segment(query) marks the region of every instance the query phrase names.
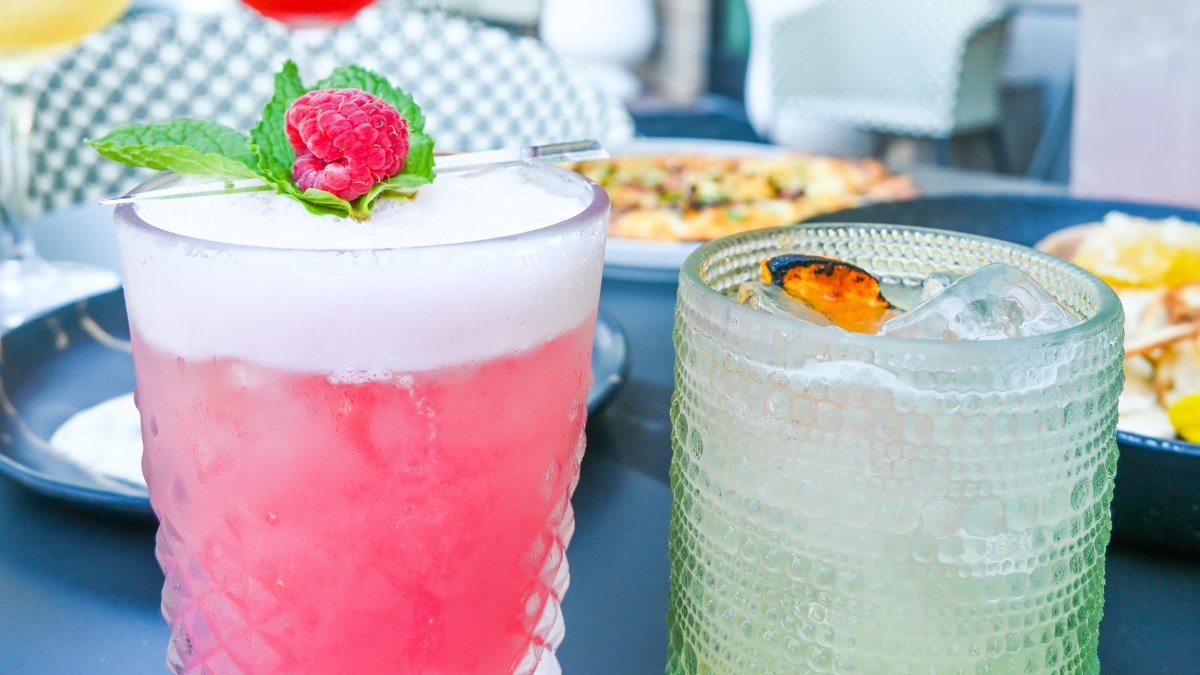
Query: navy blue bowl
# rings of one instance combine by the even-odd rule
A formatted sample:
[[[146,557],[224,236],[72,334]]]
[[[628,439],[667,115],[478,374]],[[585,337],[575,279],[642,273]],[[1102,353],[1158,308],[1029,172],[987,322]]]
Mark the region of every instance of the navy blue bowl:
[[[1112,201],[1084,200],[1061,196],[955,195],[876,204],[818,216],[805,222],[857,222],[917,225],[981,235],[1031,246],[1049,234],[1069,226],[1099,221],[1110,211],[1157,219],[1173,216],[1200,223],[1200,211],[1185,208]],[[1114,538],[1125,542],[1200,555],[1200,445],[1118,431],[1120,454],[1112,509]]]

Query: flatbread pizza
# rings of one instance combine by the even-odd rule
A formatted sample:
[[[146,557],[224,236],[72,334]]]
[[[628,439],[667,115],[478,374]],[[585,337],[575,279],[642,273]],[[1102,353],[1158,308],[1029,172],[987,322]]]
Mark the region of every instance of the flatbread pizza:
[[[569,167],[592,179],[607,191],[612,203],[609,235],[620,238],[671,242],[702,241],[749,230],[788,225],[822,213],[853,207],[865,202],[909,198],[917,193],[910,179],[892,173],[877,161],[868,159],[857,160],[792,153],[760,157],[717,157],[694,154],[629,156],[573,164]]]

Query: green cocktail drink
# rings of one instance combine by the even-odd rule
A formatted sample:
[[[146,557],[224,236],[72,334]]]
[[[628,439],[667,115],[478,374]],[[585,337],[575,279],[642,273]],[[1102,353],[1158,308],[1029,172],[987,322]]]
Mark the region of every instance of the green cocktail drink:
[[[1097,642],[1103,603],[1104,553],[1110,537],[1110,505],[1117,454],[1114,434],[1122,376],[1122,310],[1109,287],[1079,268],[1023,247],[956,233],[882,225],[828,225],[752,232],[711,242],[693,253],[682,269],[675,337],[677,353],[673,427],[669,673],[1098,673]],[[931,340],[851,333],[741,306],[732,298],[741,283],[757,278],[761,259],[794,251],[854,262],[897,288],[917,286],[933,273],[965,274],[994,262],[1006,263],[1031,275],[1079,322],[1044,334],[996,340]]]

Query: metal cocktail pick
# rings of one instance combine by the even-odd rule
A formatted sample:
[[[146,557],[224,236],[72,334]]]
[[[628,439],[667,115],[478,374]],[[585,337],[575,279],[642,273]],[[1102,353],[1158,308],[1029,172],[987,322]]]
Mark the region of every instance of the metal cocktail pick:
[[[534,162],[567,162],[608,158],[609,154],[597,140],[581,140],[534,146],[435,156],[434,173],[449,173],[519,165]],[[148,200],[208,196],[274,190],[258,178],[231,181],[222,181],[157,189],[100,200],[100,204],[113,205]]]

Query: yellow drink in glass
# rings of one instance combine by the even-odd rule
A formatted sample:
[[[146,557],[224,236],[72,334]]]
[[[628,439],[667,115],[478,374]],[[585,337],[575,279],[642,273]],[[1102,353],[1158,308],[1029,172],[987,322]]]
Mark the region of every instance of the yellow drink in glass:
[[[15,2],[0,3],[0,55],[27,54],[32,51],[47,51],[69,47],[118,18],[128,8],[129,0],[19,0]]]
[[[119,281],[111,271],[75,263],[47,262],[37,254],[29,228],[29,193],[33,162],[29,143],[36,116],[35,94],[29,90],[30,77],[34,70],[72,47],[88,35],[115,21],[127,9],[130,0],[0,0],[0,177],[0,203],[4,207],[0,214],[0,330],[13,327],[40,311],[97,292],[114,288]]]

